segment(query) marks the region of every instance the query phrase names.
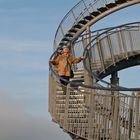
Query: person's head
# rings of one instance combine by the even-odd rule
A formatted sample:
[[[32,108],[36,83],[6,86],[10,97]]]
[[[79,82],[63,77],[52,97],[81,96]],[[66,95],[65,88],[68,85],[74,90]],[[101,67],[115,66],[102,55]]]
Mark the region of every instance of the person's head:
[[[70,49],[68,48],[63,48],[62,53],[65,55],[70,55]]]

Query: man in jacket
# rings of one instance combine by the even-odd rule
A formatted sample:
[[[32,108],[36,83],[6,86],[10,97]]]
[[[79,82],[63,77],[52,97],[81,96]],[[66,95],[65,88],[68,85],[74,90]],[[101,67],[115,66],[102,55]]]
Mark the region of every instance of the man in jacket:
[[[62,53],[62,55],[60,55],[54,60],[50,60],[49,62],[54,65],[57,65],[58,71],[58,75],[63,79],[60,79],[60,81],[63,85],[67,86],[66,85],[69,83],[65,81],[69,81],[71,72],[71,68],[72,64],[78,63],[85,59],[86,58],[82,57],[75,58],[70,55],[71,54],[69,48],[63,48]],[[64,79],[66,80],[63,80]]]

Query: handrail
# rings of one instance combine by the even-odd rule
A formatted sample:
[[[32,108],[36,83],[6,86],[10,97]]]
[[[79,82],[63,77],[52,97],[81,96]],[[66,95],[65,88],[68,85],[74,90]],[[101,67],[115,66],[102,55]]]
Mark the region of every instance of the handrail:
[[[79,2],[70,10],[69,11],[64,17],[60,23],[57,29],[54,40],[54,50],[58,48],[56,47],[59,47],[59,44],[64,36],[68,31],[70,29],[75,25],[82,19],[87,16],[89,16],[91,12],[98,11],[97,7],[99,8],[103,6],[103,7],[107,4],[111,3],[115,3],[115,0],[112,1],[112,0],[107,1],[103,0],[92,0],[94,1],[88,0],[80,0],[80,2]],[[124,6],[120,4],[115,8],[111,10],[108,10],[108,12],[104,12],[101,16],[97,17],[94,22],[97,21],[102,18],[118,10],[131,5],[135,4],[140,3],[140,0],[130,0],[132,1],[126,0],[126,4],[124,4]],[[80,31],[82,32],[86,29],[84,28]],[[92,22],[91,22],[87,25],[91,25]],[[81,9],[80,10],[80,11],[77,10]],[[99,13],[101,13],[100,10]],[[70,19],[71,17],[71,21]],[[68,23],[67,21],[68,19]]]
[[[69,11],[64,17],[60,23],[57,29],[55,36],[54,43],[54,47],[55,47],[60,43],[59,41],[61,40],[58,40],[59,43],[57,44],[57,37],[58,35],[60,39],[60,37],[59,33],[60,31],[63,36],[64,34],[64,29],[62,32],[62,27],[65,22],[66,22],[67,18],[70,18],[68,17],[72,16],[74,20],[74,22],[70,23],[72,24],[68,23],[70,24],[69,27],[67,27],[67,31],[66,32],[75,24],[79,22],[77,21],[81,21],[79,20],[82,19],[83,16],[86,12],[89,13],[89,9],[92,7],[93,10],[93,5],[97,3],[98,2],[100,2],[101,5],[102,1],[104,6],[105,2],[104,0],[92,0],[94,1],[87,0],[91,2],[89,2],[89,7],[87,6],[85,0],[81,0],[70,10]],[[77,15],[77,9],[79,9],[78,7],[80,7],[80,10],[81,10]],[[84,6],[82,7],[79,6]],[[75,14],[74,12],[75,10]]]
[[[97,38],[106,33],[113,30],[113,29],[120,28],[126,26],[124,27],[130,28],[129,24],[130,25],[136,24],[140,24],[140,22],[132,22],[134,23],[129,23],[118,26],[112,27],[98,35],[92,40],[91,41],[85,48],[84,53],[83,51],[83,56],[87,57],[88,51],[92,46],[91,47],[91,42],[94,42]],[[86,65],[86,61],[85,60],[83,61],[84,67],[89,74],[91,76],[96,78],[94,79],[96,79],[101,82],[108,85],[113,86],[115,85],[111,85],[113,84],[107,82],[107,81],[104,80],[99,78],[96,74],[91,72],[92,71],[88,69]],[[129,88],[117,86],[117,90],[119,88],[123,90],[124,88],[124,90],[135,91],[140,91],[140,88]],[[86,85],[87,87],[92,88],[92,86]]]

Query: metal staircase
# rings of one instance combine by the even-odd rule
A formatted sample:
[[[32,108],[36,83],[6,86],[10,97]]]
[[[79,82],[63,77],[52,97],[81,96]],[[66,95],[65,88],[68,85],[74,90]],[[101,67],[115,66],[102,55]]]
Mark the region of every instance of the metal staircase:
[[[54,52],[50,59],[52,59],[59,55],[59,51],[66,45],[70,46],[74,56],[84,55],[87,59],[82,63],[73,66],[75,75],[73,79],[71,79],[68,85],[66,94],[64,94],[62,85],[59,82],[60,78],[57,73],[57,70],[54,66],[50,65],[49,82],[49,111],[54,122],[58,123],[61,128],[72,137],[73,140],[140,140],[140,87],[136,88],[130,87],[122,87],[119,83],[118,71],[138,65],[140,65],[140,22],[130,23],[114,27],[106,28],[94,31],[90,31],[90,27],[96,22],[102,18],[118,10],[135,4],[140,3],[140,0],[105,0],[107,1],[99,0],[81,0],[78,4],[73,7],[64,18],[60,24],[57,30],[54,41]],[[110,75],[110,82],[104,80],[104,78]]]
[[[99,20],[108,15],[116,11],[129,6],[136,4],[140,2],[140,0],[80,0],[80,2],[71,9],[65,16],[59,25],[55,35],[54,44],[54,49],[57,49],[58,47],[70,44],[76,40],[86,29],[95,23]]]

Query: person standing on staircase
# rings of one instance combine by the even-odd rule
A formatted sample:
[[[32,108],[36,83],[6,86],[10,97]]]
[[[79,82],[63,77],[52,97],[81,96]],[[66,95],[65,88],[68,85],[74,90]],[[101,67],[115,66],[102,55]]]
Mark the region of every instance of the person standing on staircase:
[[[67,86],[68,83],[71,76],[71,70],[72,64],[78,63],[85,59],[84,57],[80,57],[76,58],[71,56],[71,52],[69,48],[63,48],[62,53],[62,54],[58,56],[54,61],[54,59],[49,61],[50,63],[57,66],[58,70],[58,75],[61,77],[60,82],[62,84],[65,86]]]

